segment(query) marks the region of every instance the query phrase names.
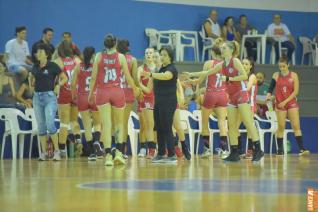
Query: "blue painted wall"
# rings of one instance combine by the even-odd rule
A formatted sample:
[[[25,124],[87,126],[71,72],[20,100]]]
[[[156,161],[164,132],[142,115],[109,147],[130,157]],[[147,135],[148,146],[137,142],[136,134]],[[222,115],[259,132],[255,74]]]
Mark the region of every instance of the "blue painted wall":
[[[3,52],[6,41],[12,38],[15,26],[20,25],[26,25],[28,28],[28,41],[30,46],[34,42],[40,38],[42,29],[47,26],[53,27],[56,33],[53,42],[55,44],[59,41],[62,31],[69,31],[73,33],[74,40],[82,50],[87,45],[94,45],[98,50],[102,48],[103,38],[106,33],[111,32],[120,37],[124,37],[130,39],[132,51],[138,58],[142,58],[144,49],[148,42],[144,32],[145,27],[152,27],[163,30],[170,29],[199,30],[202,22],[207,16],[211,8],[207,7],[138,2],[130,0],[118,0],[114,1],[98,0],[91,1],[83,0],[30,0],[26,1],[18,0],[0,0],[0,51]],[[314,23],[318,18],[318,13],[290,12],[281,12],[284,21],[289,27],[292,33],[297,37],[301,35],[312,37],[318,32],[318,25]],[[250,20],[251,24],[263,32],[271,21],[274,11],[239,9],[217,8],[219,12],[219,22],[222,23],[225,17],[230,15],[237,17],[243,13],[247,14]],[[297,51],[298,62],[300,59],[300,52],[301,48],[298,44]]]

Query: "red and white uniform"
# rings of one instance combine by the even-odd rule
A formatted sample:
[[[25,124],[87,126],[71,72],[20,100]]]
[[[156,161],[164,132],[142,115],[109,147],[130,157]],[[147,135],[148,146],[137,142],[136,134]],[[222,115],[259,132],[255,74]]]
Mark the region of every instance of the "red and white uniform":
[[[249,96],[247,90],[246,82],[244,81],[228,81],[230,82],[226,82],[226,89],[229,96],[229,105],[235,106],[239,106],[237,105],[247,103],[249,102]],[[239,72],[234,66],[233,58],[232,58],[228,66],[223,65],[223,74],[226,76],[231,77],[235,77],[239,75]]]
[[[292,77],[292,72],[289,72],[288,75],[284,76],[283,77],[280,73],[279,75],[276,82],[276,101],[275,103],[278,110],[286,111],[293,108],[299,108],[299,106],[296,98],[294,98],[286,104],[284,108],[278,108],[278,105],[286,99],[293,93],[294,89],[294,81]]]
[[[92,67],[91,63],[87,68],[84,63],[81,63],[80,66],[80,70],[78,74],[77,83],[77,95],[78,93],[77,102],[79,112],[89,110],[95,111],[99,111],[98,110],[95,103],[93,105],[89,104],[88,100],[89,92],[89,88],[91,77],[92,71]]]
[[[154,107],[154,92],[152,91],[151,93],[147,93],[143,92],[144,98],[144,100],[139,102],[140,109],[153,109]],[[145,86],[147,86],[149,80],[150,79],[143,76],[141,76],[141,83]],[[142,66],[145,72],[152,72],[146,64]]]
[[[72,101],[71,84],[72,78],[76,64],[75,58],[65,57],[67,58],[63,58],[62,60],[64,67],[62,71],[64,72],[68,79],[68,80],[64,85],[60,87],[60,89],[57,101],[58,101],[58,104],[68,104],[75,103]]]
[[[128,84],[124,74],[122,72],[122,87],[124,90],[125,97],[126,103],[133,103],[135,99],[134,95],[133,90]],[[129,72],[132,77],[132,66],[133,56],[131,54],[127,54],[125,55],[128,67]]]
[[[119,58],[119,53],[109,54],[105,53],[101,53],[101,59],[98,65],[97,81],[96,88],[96,105],[100,106],[109,103],[113,106],[117,108],[123,108],[125,105],[125,97],[123,89],[121,87],[121,80],[122,72],[120,63]]]
[[[204,99],[203,104],[202,106],[208,109],[219,107],[226,107],[228,103],[228,95],[226,92],[226,86],[225,82],[222,81],[222,70],[220,73],[209,75],[206,82],[206,91],[204,95]],[[213,60],[211,62],[211,66],[212,68],[221,61]]]
[[[256,95],[257,96],[258,89],[258,85],[257,83],[254,85],[252,85],[251,89],[248,91],[250,99],[250,103],[252,112],[255,113],[257,112]]]

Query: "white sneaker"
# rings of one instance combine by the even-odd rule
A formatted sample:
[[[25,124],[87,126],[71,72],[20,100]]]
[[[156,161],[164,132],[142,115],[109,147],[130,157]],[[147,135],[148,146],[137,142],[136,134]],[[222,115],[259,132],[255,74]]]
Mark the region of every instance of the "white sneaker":
[[[139,153],[138,156],[138,157],[142,158],[146,157],[147,153],[147,150],[145,148],[141,148]]]
[[[60,161],[61,159],[61,151],[59,150],[55,150],[54,152],[53,161]]]
[[[60,155],[59,153],[60,156],[60,160],[62,157],[63,159],[67,157],[67,153],[65,149],[63,150],[55,150],[57,151],[59,151]],[[54,156],[55,156],[55,151],[54,152]],[[54,158],[55,157],[53,157],[53,158]]]
[[[44,153],[41,153],[40,157],[37,159],[40,161],[45,161],[49,160],[48,155],[49,154],[42,152]]]
[[[204,146],[204,150],[201,156],[203,158],[208,158],[210,155],[210,149],[205,147]]]
[[[114,164],[113,158],[111,154],[106,154],[106,157],[105,164],[103,165],[108,166],[113,166]]]
[[[226,150],[224,152],[223,149],[220,157],[223,159],[227,158],[230,154],[230,152]]]

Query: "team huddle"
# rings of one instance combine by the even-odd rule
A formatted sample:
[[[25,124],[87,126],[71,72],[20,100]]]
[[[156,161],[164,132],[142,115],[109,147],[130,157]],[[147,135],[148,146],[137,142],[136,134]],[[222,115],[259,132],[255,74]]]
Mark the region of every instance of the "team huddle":
[[[138,103],[136,110],[139,116],[140,124],[140,148],[138,156],[152,159],[156,157],[157,151],[156,142],[157,134],[154,122],[154,107],[156,99],[154,93],[154,84],[151,74],[159,71],[162,66],[161,57],[164,51],[157,52],[152,48],[145,49],[145,57],[142,65],[138,67],[136,59],[129,53],[129,40],[118,40],[111,34],[106,36],[104,42],[105,50],[96,54],[94,47],[85,47],[82,58],[76,57],[72,52],[72,46],[67,40],[59,44],[56,57],[54,61],[61,70],[58,74],[58,82],[54,89],[57,95],[58,111],[60,122],[58,138],[51,135],[55,151],[53,159],[58,160],[66,156],[66,143],[68,139],[76,142],[76,153],[79,157],[83,152],[83,148],[78,117],[78,112],[83,123],[87,145],[86,153],[90,161],[105,157],[105,165],[126,164],[127,158],[128,120],[136,99]],[[184,85],[189,84],[199,86],[206,80],[205,85],[194,94],[201,107],[202,121],[202,130],[201,135],[204,142],[204,148],[203,157],[208,156],[212,150],[209,146],[209,116],[213,112],[217,118],[220,132],[220,155],[224,161],[239,161],[242,155],[256,163],[264,156],[257,129],[254,124],[254,117],[256,110],[257,81],[254,71],[254,64],[252,60],[246,59],[241,61],[237,58],[240,46],[236,41],[225,42],[221,39],[216,39],[212,51],[212,60],[206,61],[201,72],[184,72],[179,74],[176,87],[177,105],[173,117],[172,127],[175,133],[175,154],[179,157],[184,156],[187,160],[191,160],[191,154],[185,142],[185,135],[180,122],[180,109],[184,109],[185,100],[184,95]],[[297,74],[288,70],[288,61],[282,57],[279,61],[279,71],[274,74],[267,97],[267,101],[272,101],[272,93],[276,88],[275,103],[278,124],[277,139],[278,146],[277,155],[283,155],[283,137],[287,115],[291,121],[299,148],[299,155],[305,155],[310,153],[303,145],[299,121],[299,108],[296,98],[299,88],[299,83]],[[246,127],[248,138],[248,151],[243,153],[239,130],[241,123]],[[42,154],[39,160],[47,160],[46,150],[47,146],[42,138],[41,142],[42,146]],[[41,62],[39,54],[42,48],[39,48],[37,56]],[[182,150],[178,147],[180,141]]]

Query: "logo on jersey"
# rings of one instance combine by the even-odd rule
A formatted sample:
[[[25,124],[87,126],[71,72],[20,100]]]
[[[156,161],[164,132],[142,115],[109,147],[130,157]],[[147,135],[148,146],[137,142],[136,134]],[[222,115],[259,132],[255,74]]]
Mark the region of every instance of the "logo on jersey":
[[[43,73],[47,75],[48,74],[48,70],[46,68]]]
[[[233,73],[234,71],[234,69],[233,68],[229,68],[229,73]]]

